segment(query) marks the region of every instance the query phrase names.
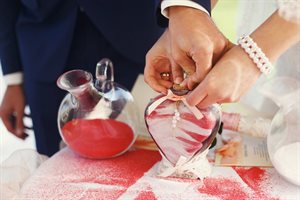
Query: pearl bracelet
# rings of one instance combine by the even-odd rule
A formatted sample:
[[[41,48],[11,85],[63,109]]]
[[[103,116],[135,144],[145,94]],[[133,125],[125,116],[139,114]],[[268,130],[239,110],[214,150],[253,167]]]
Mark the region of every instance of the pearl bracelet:
[[[264,53],[263,52],[257,45],[250,36],[246,35],[248,36],[243,35],[245,36],[240,37],[238,41],[238,43],[245,51],[257,66],[260,70],[262,73],[266,74],[266,75],[270,73],[273,67],[271,63]]]

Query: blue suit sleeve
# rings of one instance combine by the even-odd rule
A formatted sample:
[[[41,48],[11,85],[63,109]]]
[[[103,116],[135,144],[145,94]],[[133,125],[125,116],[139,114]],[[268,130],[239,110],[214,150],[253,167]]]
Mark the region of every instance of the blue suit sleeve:
[[[167,27],[168,25],[168,19],[164,17],[161,13],[161,9],[160,5],[162,0],[155,0],[156,6],[156,10],[157,24],[162,27]],[[211,10],[211,4],[210,0],[192,0],[197,3],[207,10],[210,14]]]
[[[3,75],[19,71],[22,71],[21,66],[19,51],[18,45],[15,28],[18,15],[19,15],[20,5],[20,0],[0,0],[0,15],[1,13],[0,22],[0,58],[2,67]]]

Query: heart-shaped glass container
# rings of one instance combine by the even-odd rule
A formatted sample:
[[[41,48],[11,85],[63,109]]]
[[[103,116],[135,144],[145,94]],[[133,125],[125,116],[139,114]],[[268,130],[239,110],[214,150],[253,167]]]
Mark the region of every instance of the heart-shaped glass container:
[[[211,146],[211,144],[215,138],[221,123],[221,111],[219,105],[212,105],[208,108],[199,110],[197,107],[191,107],[186,103],[184,95],[180,97],[172,93],[166,96],[160,95],[152,100],[148,105],[145,111],[145,119],[146,125],[151,136],[164,156],[175,166],[180,157],[185,157],[188,161],[196,155],[201,153]],[[193,109],[197,109],[198,114],[199,113],[203,115],[199,118]]]

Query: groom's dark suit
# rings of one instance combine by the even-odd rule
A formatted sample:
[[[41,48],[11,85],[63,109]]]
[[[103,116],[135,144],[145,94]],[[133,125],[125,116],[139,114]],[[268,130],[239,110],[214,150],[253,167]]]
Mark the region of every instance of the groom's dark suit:
[[[144,58],[147,51],[153,45],[160,35],[162,30],[155,24],[155,8],[154,1],[148,0],[132,0],[128,1],[116,0],[0,0],[0,58],[4,75],[20,71],[24,73],[24,84],[27,103],[30,105],[36,139],[37,148],[40,153],[51,155],[57,151],[60,139],[57,129],[56,116],[59,105],[65,93],[57,88],[55,82],[59,75],[68,69],[81,68],[94,73],[95,65],[97,61],[104,57],[111,58],[115,65],[115,80],[130,89],[133,84],[138,73],[142,73],[144,66]],[[205,0],[206,4],[210,1]]]
[[[104,57],[110,58],[115,63],[115,80],[129,88],[131,88],[138,74],[143,72],[145,55],[147,51],[159,37],[162,30],[156,25],[155,16],[155,2],[150,0],[145,1],[135,0],[127,1],[105,0],[7,0],[0,0],[0,58],[4,75],[20,71],[24,73],[24,84],[27,103],[30,105],[38,152],[51,155],[57,151],[60,138],[58,133],[56,120],[58,107],[65,93],[56,87],[55,82],[58,76],[68,69],[81,68],[89,71],[94,74],[97,61]]]

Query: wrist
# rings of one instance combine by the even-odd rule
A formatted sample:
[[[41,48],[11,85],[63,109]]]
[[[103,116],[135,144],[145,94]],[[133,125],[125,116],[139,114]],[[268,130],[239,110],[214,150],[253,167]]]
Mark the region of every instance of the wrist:
[[[289,48],[300,40],[299,34],[300,30],[300,25],[287,21],[279,16],[278,12],[275,12],[257,29],[250,35],[257,44],[262,50],[265,54],[270,60],[271,62],[275,62],[280,56],[282,54]]]
[[[244,52],[252,62],[252,63],[256,65],[257,69],[261,70],[259,71],[267,75],[270,73],[273,68],[272,64],[271,63],[268,58],[262,50],[250,36],[241,36],[238,41],[239,47],[241,47]]]
[[[235,46],[223,55],[224,56],[220,59],[216,65],[221,62],[225,65],[224,61],[225,63],[226,61],[226,65],[235,66],[239,68],[241,74],[244,70],[245,71],[249,72],[249,76],[250,76],[253,78],[258,78],[262,73],[257,67],[250,57],[248,55],[241,46],[237,45]]]

